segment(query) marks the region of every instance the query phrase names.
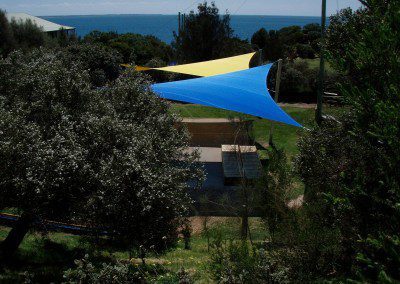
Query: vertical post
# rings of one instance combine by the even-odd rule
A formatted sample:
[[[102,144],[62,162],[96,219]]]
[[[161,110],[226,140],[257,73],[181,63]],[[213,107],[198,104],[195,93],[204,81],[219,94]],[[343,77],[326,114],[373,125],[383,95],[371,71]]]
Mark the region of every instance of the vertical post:
[[[179,12],[178,15],[178,35],[180,35],[181,29],[181,12]]]
[[[277,104],[278,102],[280,90],[281,75],[282,65],[282,59],[279,59],[278,61],[278,65],[277,69],[275,87],[275,94],[274,99]],[[270,146],[273,145],[273,132],[274,124],[275,123],[271,122],[270,133],[269,140],[269,144]]]
[[[263,50],[261,49],[259,49],[259,66],[263,65]]]
[[[325,50],[324,48],[325,44],[325,40],[326,18],[326,0],[322,0],[322,5],[321,26],[321,40],[320,61],[320,65],[318,83],[317,103],[316,116],[316,121],[319,125],[322,121],[322,112],[324,88],[325,65]]]

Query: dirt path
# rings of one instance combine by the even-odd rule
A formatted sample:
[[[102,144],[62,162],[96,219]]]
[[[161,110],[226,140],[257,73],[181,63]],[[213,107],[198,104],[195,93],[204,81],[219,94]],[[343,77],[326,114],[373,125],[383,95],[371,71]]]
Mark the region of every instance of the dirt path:
[[[299,197],[288,202],[287,206],[292,209],[294,209],[298,208],[302,206],[304,201],[304,195],[300,195]]]
[[[278,103],[279,106],[284,107],[294,107],[306,109],[314,109],[316,106],[316,104],[300,103]]]

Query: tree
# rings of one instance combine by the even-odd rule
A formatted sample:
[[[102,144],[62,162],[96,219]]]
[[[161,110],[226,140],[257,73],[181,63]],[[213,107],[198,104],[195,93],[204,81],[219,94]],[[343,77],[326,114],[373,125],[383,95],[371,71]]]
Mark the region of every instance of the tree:
[[[330,17],[330,23],[327,29],[326,38],[326,48],[329,52],[330,61],[334,64],[339,63],[338,59],[342,59],[340,65],[351,61],[351,59],[347,57],[347,52],[351,47],[350,45],[357,39],[361,39],[362,32],[365,26],[374,24],[369,16],[367,17],[368,10],[362,9],[353,12],[351,8],[347,8]],[[344,67],[350,71],[350,65],[346,66],[335,66],[341,69]]]
[[[102,44],[118,51],[123,57],[123,61],[126,63],[135,63],[139,65],[144,65],[154,58],[158,58],[168,63],[172,58],[172,47],[155,37],[150,35],[144,36],[144,35],[129,33],[123,34],[119,34],[112,32],[104,32],[94,31],[84,37],[84,42]]]
[[[193,10],[186,18],[184,25],[178,33],[174,33],[174,41],[172,44],[175,49],[178,60],[186,63],[204,61],[225,57],[231,55],[235,55],[239,54],[242,48],[232,50],[232,46],[228,44],[233,38],[233,31],[230,25],[230,18],[229,14],[226,14],[221,17],[219,10],[213,1],[209,6],[207,2],[198,5],[198,12],[195,14]]]
[[[106,88],[93,90],[88,72],[76,61],[69,61],[59,52],[52,52],[41,49],[26,55],[16,51],[0,62],[0,178],[0,208],[13,207],[20,211],[21,217],[0,246],[0,253],[4,261],[16,250],[27,232],[43,219],[79,222],[100,230],[107,230],[113,237],[128,240],[132,245],[160,246],[164,248],[174,241],[174,232],[190,200],[186,192],[188,179],[197,180],[198,174],[194,156],[183,152],[187,145],[187,135],[184,129],[175,127],[178,118],[170,112],[168,104],[162,101],[149,91],[147,81],[129,73]]]
[[[308,24],[303,27],[303,34],[304,32],[303,40],[303,44],[309,45],[313,50],[315,54],[319,54],[320,50],[321,31],[321,27],[320,24],[319,24],[313,23],[315,24]]]
[[[319,24],[308,24],[302,28],[299,26],[293,26],[285,27],[279,30],[271,30],[268,32],[263,28],[254,33],[251,40],[251,43],[256,45],[263,50],[264,60],[267,61],[274,61],[286,57],[293,59],[297,57],[304,58],[314,58],[319,51],[319,47],[321,31],[321,28]]]
[[[4,11],[0,9],[0,56],[2,55],[6,55],[15,48],[15,40],[14,35]]]
[[[338,228],[340,235],[339,244],[344,252],[334,261],[336,270],[363,281],[372,282],[400,281],[400,247],[399,243],[400,217],[398,209],[400,197],[400,176],[397,171],[400,164],[400,116],[398,110],[400,106],[399,90],[400,59],[398,55],[400,14],[400,4],[396,1],[364,1],[366,8],[346,17],[357,21],[335,22],[327,41],[337,39],[332,35],[340,35],[333,29],[346,30],[350,33],[341,49],[342,58],[333,56],[337,67],[350,75],[352,80],[342,85],[342,91],[350,108],[348,115],[344,118],[338,118],[339,122],[327,122],[321,127],[315,128],[300,144],[301,153],[299,163],[300,173],[306,185],[306,199],[308,203],[318,202],[320,206],[318,211],[322,227]],[[331,42],[327,45],[333,47],[330,54],[338,54],[338,48]],[[362,22],[371,24],[360,26]]]
[[[17,45],[16,47],[25,51],[29,50],[33,48],[37,48],[44,45],[46,41],[46,36],[42,29],[29,19],[25,21],[21,20],[17,21],[14,18],[10,23],[11,28],[12,28],[15,39]]]
[[[253,34],[251,39],[251,43],[258,46],[259,49],[262,49],[266,47],[269,36],[268,32],[264,29],[266,28],[261,28],[261,29],[257,31]]]
[[[88,70],[91,82],[96,87],[101,87],[114,80],[121,74],[121,68],[120,64],[123,63],[122,56],[116,51],[103,45],[94,43],[89,44],[87,43],[77,43],[64,48],[62,54],[65,58],[66,61],[77,61],[84,69]]]
[[[269,157],[268,168],[259,182],[260,200],[260,213],[267,226],[272,239],[274,239],[278,227],[286,223],[289,212],[287,205],[288,199],[288,194],[291,188],[293,182],[293,178],[290,166],[289,166],[285,152],[283,150],[272,147],[269,153]]]

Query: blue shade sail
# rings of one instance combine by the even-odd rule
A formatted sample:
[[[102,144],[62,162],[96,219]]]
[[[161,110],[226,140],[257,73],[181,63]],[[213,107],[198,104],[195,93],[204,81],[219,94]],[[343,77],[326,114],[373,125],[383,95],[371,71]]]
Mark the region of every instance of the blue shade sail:
[[[152,85],[152,90],[162,98],[172,100],[203,105],[228,110],[239,112],[299,127],[303,127],[293,119],[280,108],[274,101],[267,90],[266,79],[272,64],[266,65],[235,72],[219,75],[193,79],[155,84]]]

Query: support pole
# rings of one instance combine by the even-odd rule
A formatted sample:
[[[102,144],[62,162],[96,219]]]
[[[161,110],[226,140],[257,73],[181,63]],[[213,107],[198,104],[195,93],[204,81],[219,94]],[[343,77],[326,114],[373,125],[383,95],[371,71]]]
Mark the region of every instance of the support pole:
[[[178,35],[180,35],[181,31],[181,12],[179,12],[178,15]]]
[[[259,66],[263,65],[263,49],[259,49]]]
[[[274,99],[277,104],[278,102],[280,90],[281,75],[282,67],[282,59],[279,59],[278,61],[278,65],[277,69],[275,87],[275,94]],[[269,144],[270,146],[273,145],[273,134],[274,122],[271,122],[270,133],[269,140]]]
[[[322,4],[321,27],[321,39],[320,62],[320,66],[318,82],[317,105],[315,117],[316,117],[316,122],[320,125],[323,119],[322,112],[323,103],[324,87],[325,65],[325,42],[326,16],[326,0],[322,0]]]

